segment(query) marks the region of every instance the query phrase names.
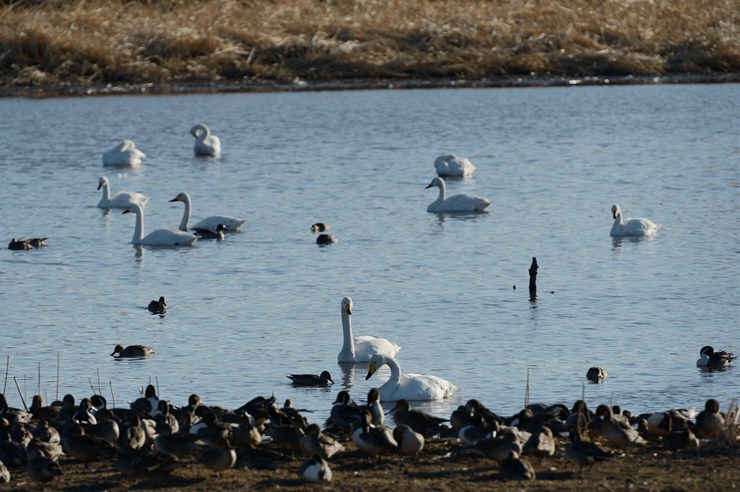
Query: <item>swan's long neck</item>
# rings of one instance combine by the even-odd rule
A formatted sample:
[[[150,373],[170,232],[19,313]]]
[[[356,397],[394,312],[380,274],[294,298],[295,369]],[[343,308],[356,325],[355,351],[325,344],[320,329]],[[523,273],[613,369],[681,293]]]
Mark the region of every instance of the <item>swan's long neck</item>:
[[[110,186],[108,181],[104,181],[103,184],[103,197],[106,201],[110,201],[111,197],[110,190]]]
[[[619,226],[623,226],[624,224],[624,219],[620,209],[619,211],[618,209],[616,217],[614,219],[614,224]]]
[[[350,353],[354,358],[355,354],[355,350],[352,331],[351,322],[351,317],[344,307],[342,309],[342,321],[344,341],[342,349],[342,352]]]
[[[135,227],[132,240],[132,244],[137,244],[141,243],[143,239],[144,223],[143,211],[140,207],[136,206],[136,218]]]
[[[191,203],[189,197],[186,195],[184,200],[183,200],[185,208],[179,228],[182,231],[187,231],[187,226],[190,218],[191,210]]]
[[[199,124],[193,127],[192,134],[197,140],[201,142],[205,141],[210,135],[210,129],[207,125]]]
[[[440,203],[444,201],[446,197],[446,186],[444,181],[440,180],[438,182],[439,193],[438,198],[436,202]]]
[[[386,363],[390,369],[391,373],[390,377],[386,383],[383,386],[394,392],[399,385],[401,376],[401,370],[400,366],[395,359],[385,358]]]

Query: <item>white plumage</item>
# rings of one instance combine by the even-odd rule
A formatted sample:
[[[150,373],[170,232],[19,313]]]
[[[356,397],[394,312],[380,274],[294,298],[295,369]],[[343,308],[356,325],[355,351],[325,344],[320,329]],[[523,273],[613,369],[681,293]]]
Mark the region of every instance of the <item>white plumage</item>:
[[[348,297],[342,299],[341,308],[341,313],[343,329],[343,346],[338,355],[338,363],[349,363],[368,362],[373,355],[381,354],[391,357],[395,356],[401,347],[395,343],[383,338],[378,338],[371,336],[362,336],[354,337],[352,332],[351,321],[352,299]]]
[[[426,188],[437,186],[439,190],[438,198],[428,206],[427,211],[434,213],[447,213],[484,212],[491,205],[491,201],[485,198],[467,194],[457,194],[446,198],[446,188],[445,181],[439,177],[435,177]]]
[[[106,177],[102,177],[99,179],[98,190],[102,190],[102,196],[97,206],[100,208],[127,208],[136,202],[143,207],[145,206],[149,199],[149,197],[137,192],[121,191],[111,196],[109,179]]]
[[[205,230],[216,231],[219,224],[223,224],[226,228],[226,232],[233,232],[238,231],[241,226],[245,223],[245,219],[236,217],[215,215],[204,218],[192,226],[188,227],[188,223],[190,219],[191,211],[191,199],[188,193],[182,192],[169,201],[172,202],[179,201],[185,203],[185,208],[179,228],[182,231],[186,231],[189,229],[196,230]]]
[[[394,358],[377,355],[371,358],[368,372],[366,379],[370,378],[381,366],[386,365],[391,369],[390,379],[378,388],[383,401],[396,401],[402,399],[412,401],[440,400],[451,396],[462,389],[451,382],[432,375],[402,374],[400,366]]]
[[[648,219],[644,218],[623,218],[620,206],[614,203],[611,208],[614,220],[610,233],[611,236],[652,236],[657,232],[660,226]]]
[[[453,154],[443,155],[436,158],[434,163],[438,176],[443,177],[469,177],[473,174],[475,167],[470,160],[464,157],[459,157]]]
[[[146,156],[143,152],[136,148],[135,143],[131,140],[123,140],[122,142],[113,148],[103,153],[102,157],[103,165],[106,166],[121,166],[136,167],[140,165],[142,161]]]
[[[158,229],[144,236],[144,215],[142,207],[138,203],[134,203],[122,213],[136,213],[136,221],[135,228],[132,240],[132,244],[154,246],[191,246],[198,238],[198,236],[183,231],[172,229]]]
[[[191,128],[190,132],[196,139],[194,146],[194,153],[198,156],[218,156],[221,152],[221,143],[219,137],[212,134],[210,128],[204,124],[197,124]]]

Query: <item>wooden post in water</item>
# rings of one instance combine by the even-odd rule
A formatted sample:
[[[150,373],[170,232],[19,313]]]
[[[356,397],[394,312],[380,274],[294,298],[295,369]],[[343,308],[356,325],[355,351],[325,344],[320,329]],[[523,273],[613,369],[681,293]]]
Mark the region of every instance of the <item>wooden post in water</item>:
[[[529,285],[530,299],[532,300],[536,299],[537,286],[536,285],[536,280],[538,268],[536,257],[533,257],[531,265],[529,269]]]

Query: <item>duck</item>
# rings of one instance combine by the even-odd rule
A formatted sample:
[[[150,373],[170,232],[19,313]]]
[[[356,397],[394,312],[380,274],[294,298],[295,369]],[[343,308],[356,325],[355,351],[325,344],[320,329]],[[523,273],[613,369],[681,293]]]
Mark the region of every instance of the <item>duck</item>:
[[[420,433],[426,437],[431,437],[448,429],[443,424],[449,421],[448,419],[433,416],[421,411],[411,409],[409,401],[405,399],[400,399],[395,402],[394,408],[388,413],[394,417],[394,422],[398,425],[407,425],[415,431]]]
[[[352,440],[359,450],[363,451],[370,454],[386,454],[395,453],[398,449],[398,444],[393,435],[392,431],[386,427],[382,426],[376,427],[370,423],[371,416],[367,410],[362,410],[360,414],[360,422],[354,430],[352,434]]]
[[[121,191],[111,196],[110,184],[109,179],[104,176],[99,178],[98,190],[102,190],[102,196],[97,205],[98,208],[108,209],[113,208],[123,209],[127,208],[136,202],[144,208],[149,201],[149,197],[141,193],[128,191]]]
[[[327,427],[335,428],[340,432],[344,434],[351,435],[354,429],[361,420],[363,409],[352,400],[348,391],[343,390],[338,393],[330,411],[330,415],[327,421]]]
[[[659,226],[649,219],[643,218],[623,218],[621,209],[618,204],[613,204],[611,208],[614,222],[609,235],[613,237],[632,236],[651,236],[658,232]]]
[[[150,346],[142,345],[130,345],[125,347],[125,348],[121,345],[116,345],[113,352],[110,355],[115,357],[117,355],[118,358],[138,358],[147,357],[154,354],[154,348]]]
[[[160,296],[158,300],[151,300],[148,306],[148,310],[153,314],[164,314],[167,309],[167,305],[164,296]]]
[[[192,127],[190,131],[191,135],[196,139],[194,146],[194,152],[196,156],[209,156],[214,157],[221,154],[221,142],[219,137],[212,134],[210,129],[206,124],[200,123]]]
[[[598,406],[596,412],[597,423],[597,428],[601,434],[606,439],[610,446],[615,448],[624,449],[632,445],[639,445],[647,443],[635,429],[630,426],[628,422],[623,422],[615,418],[612,408],[608,405],[603,404]]]
[[[234,450],[226,437],[221,436],[213,442],[213,445],[201,453],[199,457],[199,461],[212,471],[223,471],[233,467],[236,463],[237,457],[236,451]]]
[[[510,451],[508,456],[500,463],[500,474],[502,478],[512,480],[534,480],[536,476],[534,469],[530,463],[524,458],[519,456],[519,454],[515,451]]]
[[[311,225],[311,232],[316,233],[320,232],[324,232],[330,229],[330,228],[329,224],[321,222],[318,222]]]
[[[408,456],[416,456],[423,450],[425,442],[425,438],[421,433],[417,432],[412,428],[405,424],[398,424],[393,430],[393,436],[397,443],[399,453]]]
[[[225,238],[225,232],[229,229],[223,224],[218,224],[215,229],[199,229],[195,231],[195,234],[198,235],[200,239],[215,239],[222,242]]]
[[[103,153],[102,157],[103,165],[105,166],[128,167],[138,167],[146,156],[141,150],[137,149],[135,143],[131,140],[123,140],[123,141],[111,149]]]
[[[468,448],[472,453],[494,459],[501,464],[508,456],[512,452],[517,453],[517,456],[522,452],[523,446],[520,435],[515,427],[507,427],[496,433],[496,435],[481,440]]]
[[[708,399],[705,403],[705,408],[696,417],[696,422],[695,429],[697,436],[705,438],[716,438],[723,434],[725,427],[725,421],[724,417],[720,412],[720,402],[715,399]]]
[[[697,360],[696,365],[701,368],[720,369],[726,368],[730,366],[732,361],[738,357],[729,351],[715,351],[712,346],[705,346],[700,349],[700,359]]]
[[[380,399],[380,391],[376,388],[371,388],[368,392],[366,405],[364,407],[370,412],[371,418],[371,425],[380,426],[384,425],[385,415]]]
[[[695,435],[691,428],[687,427],[685,429],[673,432],[662,438],[664,449],[674,451],[685,449],[690,449],[694,450],[700,448],[700,441]]]
[[[94,461],[98,461],[114,457],[116,453],[116,446],[107,440],[97,436],[87,435],[81,425],[77,425],[72,427],[69,435],[63,438],[62,442],[65,453],[70,456],[85,462]]]
[[[144,236],[144,214],[143,209],[140,205],[135,203],[123,211],[123,214],[132,213],[136,213],[136,223],[132,239],[132,243],[136,245],[155,246],[191,246],[197,241],[198,236],[181,230],[169,229],[157,229]]]
[[[337,244],[338,240],[337,236],[333,234],[324,233],[317,236],[316,240],[316,244],[320,245],[324,245]]]
[[[299,465],[298,472],[299,477],[304,481],[309,482],[323,482],[321,481],[330,482],[332,479],[332,472],[327,462],[319,456],[315,456],[306,460]]]
[[[46,246],[45,241],[49,238],[43,237],[45,238],[36,237],[38,238],[31,238],[27,239],[23,238],[12,238],[8,246],[8,250],[30,250]]]
[[[446,198],[446,187],[444,179],[436,176],[426,187],[427,189],[435,186],[439,188],[439,193],[438,198],[427,207],[427,211],[433,213],[475,213],[486,212],[488,207],[493,203],[489,199],[468,194],[457,194]]]
[[[0,483],[9,483],[11,479],[11,476],[9,471],[6,465],[1,461],[0,462]]]
[[[603,383],[607,376],[607,371],[602,367],[594,366],[589,368],[586,375],[587,379],[597,384]]]
[[[25,466],[26,473],[33,482],[47,483],[53,480],[58,476],[62,475],[62,471],[58,462],[54,460],[40,456],[36,456],[35,458],[29,459]]]
[[[396,401],[401,399],[419,401],[440,400],[451,396],[462,389],[451,382],[436,376],[430,375],[409,374],[403,375],[399,364],[395,358],[381,355],[375,355],[371,358],[366,380],[370,378],[381,366],[386,365],[391,369],[391,376],[385,383],[378,388],[382,399],[386,401]]]
[[[551,429],[545,425],[540,430],[532,434],[523,447],[523,453],[538,458],[544,458],[554,456],[556,449],[556,443]]]
[[[374,355],[382,355],[394,358],[401,348],[399,345],[384,338],[378,338],[371,336],[353,336],[351,321],[353,302],[350,297],[344,297],[341,302],[341,315],[343,330],[343,345],[338,355],[338,363],[362,363],[369,362]]]
[[[337,453],[344,451],[344,447],[341,443],[330,436],[322,433],[319,425],[315,423],[311,423],[305,428],[305,433],[301,438],[299,442],[299,446],[301,453],[305,456],[318,456],[324,459],[329,459]]]
[[[160,400],[156,393],[156,389],[152,384],[148,384],[144,391],[144,396],[136,399],[130,405],[130,409],[135,413],[141,415],[147,415],[151,417],[155,417],[161,413],[159,406]]]
[[[439,156],[435,159],[434,163],[437,174],[441,177],[469,177],[473,174],[475,167],[468,158],[463,157],[459,157],[453,154]]]
[[[590,468],[598,461],[603,461],[613,458],[613,453],[605,450],[598,445],[590,441],[581,438],[577,431],[572,431],[570,435],[570,442],[566,443],[565,448],[565,456],[567,460],[579,466],[579,472],[582,472],[583,466],[587,466]]]
[[[181,192],[169,201],[172,202],[183,202],[185,207],[179,228],[182,231],[193,230],[197,232],[201,230],[210,231],[215,231],[220,223],[225,227],[227,232],[237,232],[247,220],[241,218],[230,216],[224,216],[216,215],[207,217],[197,222],[194,226],[188,227],[191,214],[192,202],[189,194],[185,192]]]
[[[287,376],[292,382],[293,386],[314,386],[327,387],[330,383],[334,383],[329,372],[327,371],[322,371],[320,375],[310,374],[292,374]]]

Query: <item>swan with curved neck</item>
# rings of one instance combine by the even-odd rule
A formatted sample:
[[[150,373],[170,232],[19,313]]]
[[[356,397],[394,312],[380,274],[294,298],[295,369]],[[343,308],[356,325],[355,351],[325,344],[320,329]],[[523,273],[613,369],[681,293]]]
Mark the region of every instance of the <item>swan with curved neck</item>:
[[[136,148],[135,143],[131,140],[123,140],[121,143],[109,150],[103,153],[102,159],[104,166],[123,166],[136,167],[140,165],[142,161],[146,156],[143,152]]]
[[[371,336],[362,336],[354,337],[352,332],[351,321],[352,299],[348,297],[344,297],[341,303],[341,312],[343,331],[343,346],[338,355],[338,363],[350,363],[369,362],[374,355],[380,354],[392,357],[396,355],[401,347],[395,343],[383,338],[378,338]]]
[[[204,124],[197,124],[191,128],[190,132],[196,139],[194,146],[194,153],[198,156],[218,156],[221,152],[221,143],[219,137],[212,134],[210,128]]]
[[[434,213],[449,213],[484,212],[491,204],[490,200],[485,198],[467,194],[457,194],[446,198],[446,187],[444,179],[436,176],[426,188],[430,188],[436,185],[439,189],[439,194],[437,199],[428,206],[427,211]]]
[[[142,207],[137,203],[135,203],[122,212],[125,213],[136,213],[136,222],[133,236],[132,243],[136,245],[161,246],[192,246],[198,238],[198,236],[182,231],[171,229],[158,229],[144,236],[144,213]]]
[[[370,378],[381,366],[386,365],[391,369],[390,379],[378,388],[383,401],[412,400],[421,401],[440,400],[451,396],[462,389],[451,382],[432,375],[402,374],[399,363],[393,358],[380,355],[376,355],[371,358],[366,380]]]
[[[137,192],[122,191],[111,196],[109,179],[106,177],[102,177],[99,179],[98,190],[102,190],[102,196],[97,206],[100,208],[126,208],[135,203],[137,203],[143,207],[145,206],[149,199],[149,197]]]
[[[643,218],[624,218],[620,207],[617,203],[611,206],[614,222],[610,232],[610,236],[651,236],[655,234],[660,227],[649,219]]]
[[[216,231],[220,223],[226,227],[225,232],[231,232],[238,231],[241,226],[245,223],[245,219],[227,216],[210,216],[199,221],[188,229],[197,231],[201,230],[208,231]],[[181,192],[174,198],[169,201],[174,202],[179,201],[185,203],[185,208],[179,228],[182,231],[187,231],[190,218],[192,205],[190,195],[185,192]]]
[[[464,157],[459,157],[453,154],[448,155],[443,155],[436,158],[434,163],[438,176],[443,177],[468,177],[472,176],[475,167],[470,160]]]

